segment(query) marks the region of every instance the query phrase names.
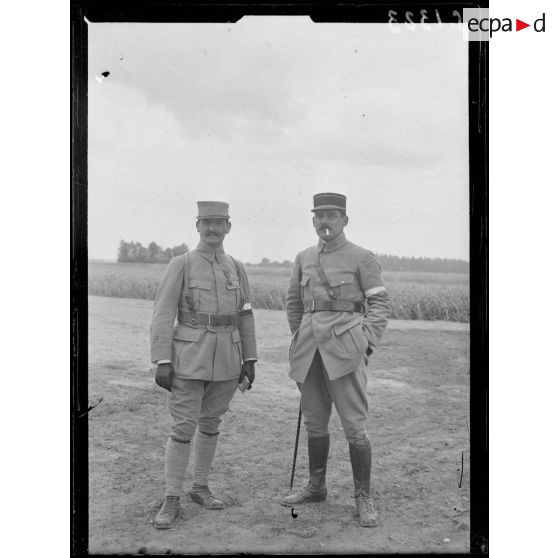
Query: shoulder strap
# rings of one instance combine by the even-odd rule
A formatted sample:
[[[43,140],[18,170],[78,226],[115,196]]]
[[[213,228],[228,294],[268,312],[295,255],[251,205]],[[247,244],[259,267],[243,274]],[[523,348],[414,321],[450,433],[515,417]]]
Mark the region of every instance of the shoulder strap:
[[[240,267],[238,263],[235,258],[229,255],[229,256],[232,260],[235,266],[239,282],[240,290],[240,311],[243,308],[245,299],[244,292],[242,285],[241,272]]]
[[[316,248],[316,269],[319,277],[325,287],[328,294],[331,299],[336,299],[337,296],[326,275],[320,263],[319,256],[319,252]]]
[[[184,275],[186,283],[186,286],[189,286],[189,263],[190,253],[189,251],[184,254],[184,268],[185,272]]]
[[[184,286],[188,304],[192,309],[192,299],[191,292],[189,286],[189,271],[190,267],[189,263],[190,253],[189,251],[184,254]]]

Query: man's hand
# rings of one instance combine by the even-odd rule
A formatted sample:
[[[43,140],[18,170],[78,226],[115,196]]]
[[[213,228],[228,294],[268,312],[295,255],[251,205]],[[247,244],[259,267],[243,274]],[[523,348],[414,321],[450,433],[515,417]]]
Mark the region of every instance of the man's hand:
[[[169,391],[171,391],[172,384],[174,375],[173,367],[171,363],[161,363],[157,365],[155,377],[155,381],[157,385]]]
[[[250,390],[255,379],[255,365],[254,361],[250,361],[243,363],[239,379],[239,383],[242,384],[245,377],[247,380],[247,389]]]

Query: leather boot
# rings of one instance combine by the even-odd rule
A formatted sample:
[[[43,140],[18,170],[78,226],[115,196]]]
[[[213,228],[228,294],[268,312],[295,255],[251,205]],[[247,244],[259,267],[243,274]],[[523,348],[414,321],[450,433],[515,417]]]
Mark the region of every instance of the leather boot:
[[[160,510],[154,520],[154,526],[159,529],[167,529],[171,527],[176,519],[180,510],[180,496],[166,496]]]
[[[310,480],[307,486],[300,491],[286,496],[280,501],[281,505],[289,507],[295,505],[311,502],[317,502],[325,500],[327,496],[326,477],[327,462],[329,450],[330,437],[327,435],[318,437],[308,437],[309,473]]]
[[[366,444],[360,445],[349,444],[349,448],[353,475],[355,493],[354,493],[356,509],[358,516],[360,525],[364,527],[372,527],[378,525],[378,515],[372,500],[370,490],[371,456],[371,448],[368,441]]]
[[[206,508],[211,509],[222,509],[225,507],[223,502],[215,498],[208,486],[203,486],[193,485],[190,491],[189,490],[189,495],[192,501]]]

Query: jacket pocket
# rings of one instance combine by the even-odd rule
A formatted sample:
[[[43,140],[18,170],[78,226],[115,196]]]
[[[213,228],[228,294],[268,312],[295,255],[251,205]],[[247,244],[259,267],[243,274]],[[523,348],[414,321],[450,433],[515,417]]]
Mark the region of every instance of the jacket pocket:
[[[227,292],[231,297],[234,302],[235,310],[239,310],[241,301],[240,302],[241,295],[240,284],[239,280],[229,280],[226,284]]]
[[[358,325],[361,325],[363,320],[361,316],[354,319],[347,323],[343,323],[334,325],[333,328],[334,333],[338,336],[351,329]]]
[[[360,353],[364,353],[368,345],[367,341],[362,330],[362,316],[345,324],[337,324],[332,328],[338,343],[344,350],[347,356],[350,357],[355,356]]]
[[[183,376],[191,375],[193,371],[192,367],[188,365],[195,359],[195,355],[199,350],[199,342],[204,330],[183,326],[177,326],[173,332],[172,351],[172,362],[175,372]]]
[[[302,300],[307,300],[311,298],[309,295],[309,284],[310,276],[308,275],[303,275],[301,280],[300,283],[300,291]]]
[[[354,294],[354,288],[353,284],[355,280],[354,274],[350,272],[338,272],[333,274],[328,278],[331,289],[329,296],[334,296],[338,298],[352,298],[350,293]]]
[[[332,274],[329,278],[330,285],[333,287],[340,287],[343,285],[349,285],[353,283],[355,278],[354,274],[349,272],[338,273]]]
[[[212,282],[196,279],[190,279],[188,282],[188,287],[190,291],[191,295],[191,299],[192,307],[193,311],[199,311],[200,306],[203,298],[206,296],[201,294],[205,291],[211,291],[213,287]]]
[[[189,287],[192,288],[197,288],[207,290],[211,290],[212,286],[211,282],[201,280],[191,279],[189,282]]]
[[[174,329],[173,338],[174,339],[182,341],[195,342],[200,340],[202,333],[202,329],[193,328],[185,326],[181,326]]]

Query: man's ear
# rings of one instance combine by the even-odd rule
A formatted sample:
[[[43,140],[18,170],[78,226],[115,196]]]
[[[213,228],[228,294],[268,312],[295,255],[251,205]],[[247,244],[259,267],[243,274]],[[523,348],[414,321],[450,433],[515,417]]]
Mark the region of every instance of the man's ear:
[[[232,227],[232,224],[229,220],[227,223],[227,229],[226,233],[227,235],[230,231]]]
[[[344,227],[345,226],[347,226],[349,219],[347,215],[346,214],[343,218]]]
[[[200,232],[200,222],[198,219],[196,222],[196,228],[197,232]]]

